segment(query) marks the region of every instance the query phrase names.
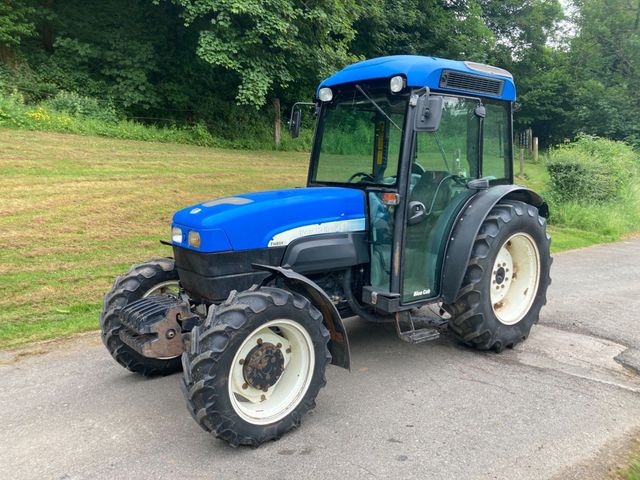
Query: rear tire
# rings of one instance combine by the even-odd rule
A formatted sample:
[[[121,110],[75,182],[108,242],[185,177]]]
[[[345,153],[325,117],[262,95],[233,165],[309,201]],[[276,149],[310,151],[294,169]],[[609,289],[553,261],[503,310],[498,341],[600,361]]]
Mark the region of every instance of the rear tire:
[[[481,350],[494,350],[500,353],[505,347],[510,348],[527,337],[533,324],[537,323],[542,306],[546,304],[546,292],[550,281],[549,272],[552,261],[550,254],[550,238],[546,231],[546,222],[535,207],[519,201],[503,201],[493,208],[483,223],[475,240],[461,289],[455,302],[444,307],[453,316],[449,321],[449,330],[453,337],[465,344]]]
[[[331,358],[328,348],[329,333],[323,324],[321,313],[303,296],[281,289],[268,287],[253,288],[241,293],[232,292],[228,299],[209,315],[204,325],[195,327],[191,333],[190,348],[182,355],[184,375],[183,389],[189,410],[196,422],[205,430],[226,441],[233,447],[244,445],[257,446],[267,441],[277,439],[290,430],[300,425],[303,415],[315,407],[315,399],[320,389],[326,384],[325,369]],[[250,369],[262,359],[266,359],[260,368]]]
[[[119,336],[121,325],[119,315],[120,310],[132,302],[140,299],[151,294],[160,294],[167,288],[178,285],[178,275],[173,258],[157,258],[131,267],[129,271],[116,279],[110,292],[105,295],[103,307],[100,317],[100,323],[103,342],[114,359],[122,366],[133,372],[140,373],[145,376],[166,375],[179,371],[181,367],[180,356],[169,359],[158,359],[144,357],[132,349],[121,340]]]

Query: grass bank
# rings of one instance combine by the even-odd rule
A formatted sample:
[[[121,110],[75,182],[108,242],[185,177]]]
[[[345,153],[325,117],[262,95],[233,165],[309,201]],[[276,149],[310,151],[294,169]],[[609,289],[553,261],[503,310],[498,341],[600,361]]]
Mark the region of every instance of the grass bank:
[[[146,142],[25,130],[0,129],[0,170],[3,174],[3,185],[0,191],[0,325],[0,348],[14,347],[28,342],[63,337],[74,333],[96,329],[102,296],[109,289],[114,278],[132,264],[154,256],[171,254],[170,248],[159,244],[158,239],[168,239],[171,216],[175,210],[203,200],[244,192],[304,185],[309,154],[303,152],[237,151],[168,143]],[[619,239],[614,232],[600,233],[575,227],[550,226],[553,252]],[[542,192],[549,180],[542,164],[527,164],[522,182]]]

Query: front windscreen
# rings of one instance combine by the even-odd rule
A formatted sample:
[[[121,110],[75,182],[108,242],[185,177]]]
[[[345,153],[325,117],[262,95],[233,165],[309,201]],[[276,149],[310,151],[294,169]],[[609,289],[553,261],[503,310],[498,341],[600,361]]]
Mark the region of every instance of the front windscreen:
[[[315,183],[331,183],[387,185],[395,185],[399,160],[403,126],[407,108],[407,96],[393,95],[389,93],[374,93],[355,90],[349,93],[342,93],[332,103],[324,105],[318,129],[319,136],[315,145],[313,170],[311,180]]]

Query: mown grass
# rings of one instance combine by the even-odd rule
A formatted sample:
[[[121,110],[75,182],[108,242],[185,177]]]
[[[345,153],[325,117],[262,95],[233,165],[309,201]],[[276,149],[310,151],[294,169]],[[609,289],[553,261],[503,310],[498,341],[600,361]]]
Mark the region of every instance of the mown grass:
[[[103,295],[110,287],[115,277],[134,263],[156,256],[171,255],[170,247],[160,245],[159,240],[168,238],[171,216],[175,210],[204,200],[238,193],[304,185],[307,171],[308,154],[303,152],[237,151],[167,143],[147,142],[24,130],[0,129],[0,167],[3,182],[0,191],[0,305],[0,348],[7,348],[34,341],[51,339],[95,329]],[[599,229],[588,230],[576,227],[550,226],[553,252],[617,239],[615,231],[604,235]],[[527,164],[524,179],[518,181],[543,192],[548,179],[542,164]]]
[[[249,191],[304,185],[309,154],[266,151],[232,151],[173,144],[131,141],[22,130],[0,130],[0,167],[3,182],[0,191],[0,303],[0,347],[11,347],[36,340],[44,340],[96,329],[102,296],[109,288],[115,276],[126,270],[130,264],[155,256],[171,255],[170,248],[159,244],[158,239],[168,239],[171,216],[175,210],[203,200]]]

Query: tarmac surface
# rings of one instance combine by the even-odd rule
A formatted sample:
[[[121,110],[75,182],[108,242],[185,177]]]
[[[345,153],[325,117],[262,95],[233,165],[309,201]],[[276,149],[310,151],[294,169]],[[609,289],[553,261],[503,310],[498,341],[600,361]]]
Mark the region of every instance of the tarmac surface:
[[[455,344],[445,336],[435,342],[413,345],[401,342],[391,327],[369,325],[357,318],[346,322],[352,350],[352,373],[331,366],[327,372],[328,383],[317,398],[317,408],[303,420],[302,426],[277,441],[256,448],[233,449],[201,430],[188,414],[179,385],[181,374],[148,380],[125,371],[111,359],[96,333],[0,354],[0,479],[189,478],[240,479],[363,478],[494,479],[603,478],[627,440],[640,433],[640,376],[633,369],[640,357],[640,239],[555,255],[548,304],[527,342],[500,354],[480,353]]]

